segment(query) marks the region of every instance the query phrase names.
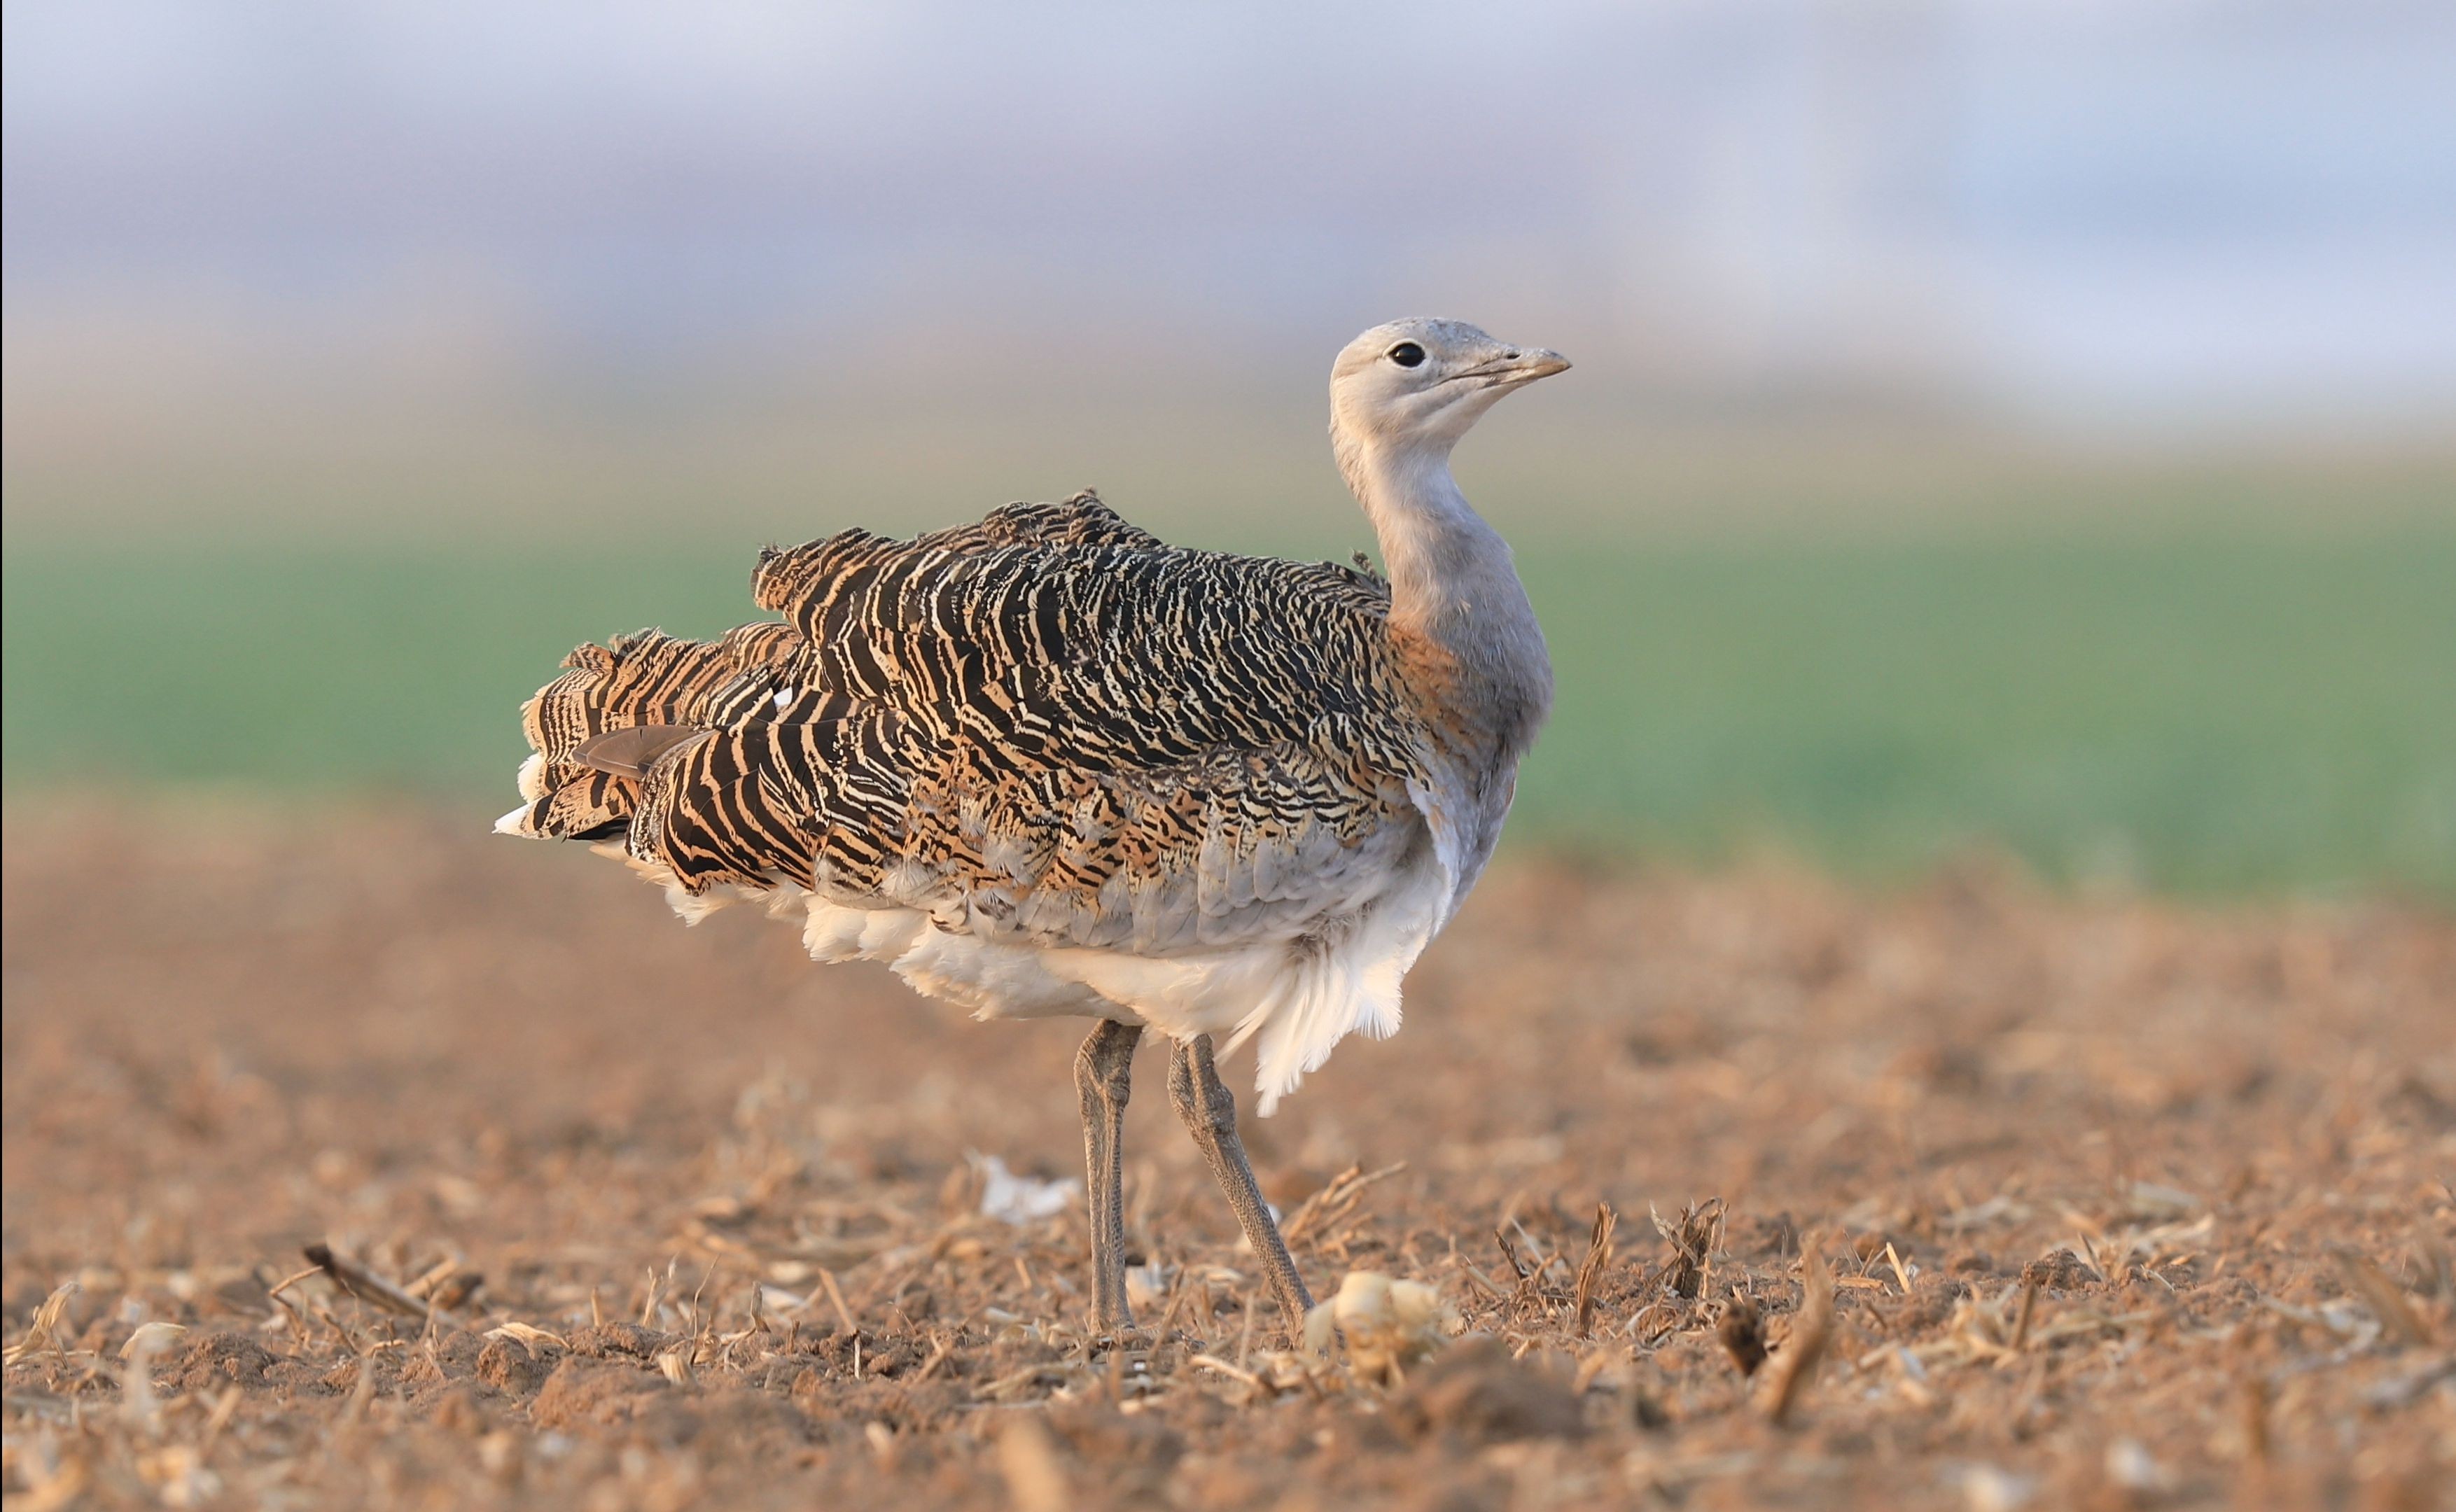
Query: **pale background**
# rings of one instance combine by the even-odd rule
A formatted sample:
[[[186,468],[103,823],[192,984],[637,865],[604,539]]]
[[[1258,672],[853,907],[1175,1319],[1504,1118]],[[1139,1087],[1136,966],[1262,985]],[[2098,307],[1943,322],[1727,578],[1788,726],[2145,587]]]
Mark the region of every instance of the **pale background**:
[[[1966,845],[2006,844],[2047,870],[2233,888],[2456,877],[2456,10],[2364,0],[1254,6],[36,4],[6,11],[7,771],[12,791],[112,782],[433,790],[481,807],[517,747],[507,712],[571,642],[656,620],[699,632],[747,613],[740,578],[756,544],[859,524],[906,530],[1092,483],[1133,518],[1197,543],[1338,556],[1369,541],[1326,462],[1320,390],[1329,357],[1358,328],[1400,313],[1452,314],[1570,354],[1577,370],[1501,408],[1461,454],[1461,477],[1518,542],[1564,664],[1564,722],[1527,777],[1530,822],[1705,858],[1763,843],[1841,866],[1919,867]]]

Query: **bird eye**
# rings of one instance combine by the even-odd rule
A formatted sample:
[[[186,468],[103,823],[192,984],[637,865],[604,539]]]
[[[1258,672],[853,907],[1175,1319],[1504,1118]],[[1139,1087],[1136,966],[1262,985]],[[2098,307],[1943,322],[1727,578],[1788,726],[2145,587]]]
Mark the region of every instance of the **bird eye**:
[[[1396,364],[1405,368],[1416,368],[1424,361],[1426,354],[1422,346],[1412,341],[1403,341],[1392,347],[1386,355]]]

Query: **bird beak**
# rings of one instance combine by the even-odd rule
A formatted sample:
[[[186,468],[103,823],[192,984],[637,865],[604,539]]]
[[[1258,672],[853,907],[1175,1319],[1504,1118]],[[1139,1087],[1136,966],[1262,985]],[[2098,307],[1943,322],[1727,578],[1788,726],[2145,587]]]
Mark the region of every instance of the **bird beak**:
[[[1455,376],[1462,378],[1481,378],[1488,387],[1514,388],[1566,370],[1571,364],[1557,353],[1545,349],[1523,348],[1511,349]]]
[[[1521,351],[1512,366],[1515,370],[1512,380],[1520,382],[1531,381],[1567,370],[1572,364],[1557,353],[1546,349],[1529,349]]]

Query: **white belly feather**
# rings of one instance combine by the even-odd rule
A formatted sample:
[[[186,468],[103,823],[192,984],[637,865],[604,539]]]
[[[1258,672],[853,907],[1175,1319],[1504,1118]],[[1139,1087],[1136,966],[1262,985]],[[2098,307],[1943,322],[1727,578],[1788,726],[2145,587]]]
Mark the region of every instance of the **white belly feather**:
[[[1326,900],[1300,931],[1278,928],[1255,939],[1150,953],[942,928],[920,907],[859,906],[783,882],[760,892],[724,887],[690,894],[662,867],[605,844],[596,848],[665,886],[671,906],[689,923],[736,902],[757,902],[778,919],[804,913],[804,942],[813,960],[871,960],[886,964],[916,991],[971,1009],[978,1019],[1087,1015],[1145,1026],[1178,1039],[1225,1034],[1224,1054],[1251,1038],[1257,1046],[1257,1113],[1265,1116],[1352,1032],[1385,1037],[1401,1027],[1401,980],[1470,887],[1484,857],[1464,855],[1452,809],[1430,786],[1411,789],[1422,823],[1406,826],[1414,836],[1342,876],[1349,895]]]
[[[808,893],[804,941],[815,960],[885,962],[918,991],[970,1008],[981,1018],[1084,1015],[1143,1025],[1178,1039],[1225,1034],[1229,1051],[1249,1038],[1257,1042],[1259,1114],[1266,1114],[1351,1032],[1386,1036],[1401,1025],[1401,979],[1436,930],[1450,900],[1447,874],[1428,846],[1417,848],[1378,894],[1352,911],[1325,919],[1319,933],[1155,956],[1067,945],[1038,946],[939,930],[921,909],[854,909]]]

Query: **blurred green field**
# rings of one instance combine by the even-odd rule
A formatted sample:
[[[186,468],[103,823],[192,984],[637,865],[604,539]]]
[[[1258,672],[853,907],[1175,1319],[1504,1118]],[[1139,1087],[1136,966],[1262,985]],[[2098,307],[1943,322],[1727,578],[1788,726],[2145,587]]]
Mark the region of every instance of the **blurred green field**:
[[[2408,522],[2342,531],[2276,529],[2036,538],[1921,536],[1533,544],[1520,553],[1561,672],[1560,713],[1525,776],[1514,841],[1688,862],[1782,850],[1855,877],[1897,880],[1972,846],[2007,848],[2047,877],[2221,895],[2382,889],[2456,898],[2456,526]],[[120,783],[230,786],[329,796],[370,787],[439,796],[481,819],[506,807],[522,746],[513,711],[574,642],[651,623],[704,634],[748,617],[746,550],[468,553],[400,547],[125,549],[20,539],[5,562],[5,773],[13,801]]]

